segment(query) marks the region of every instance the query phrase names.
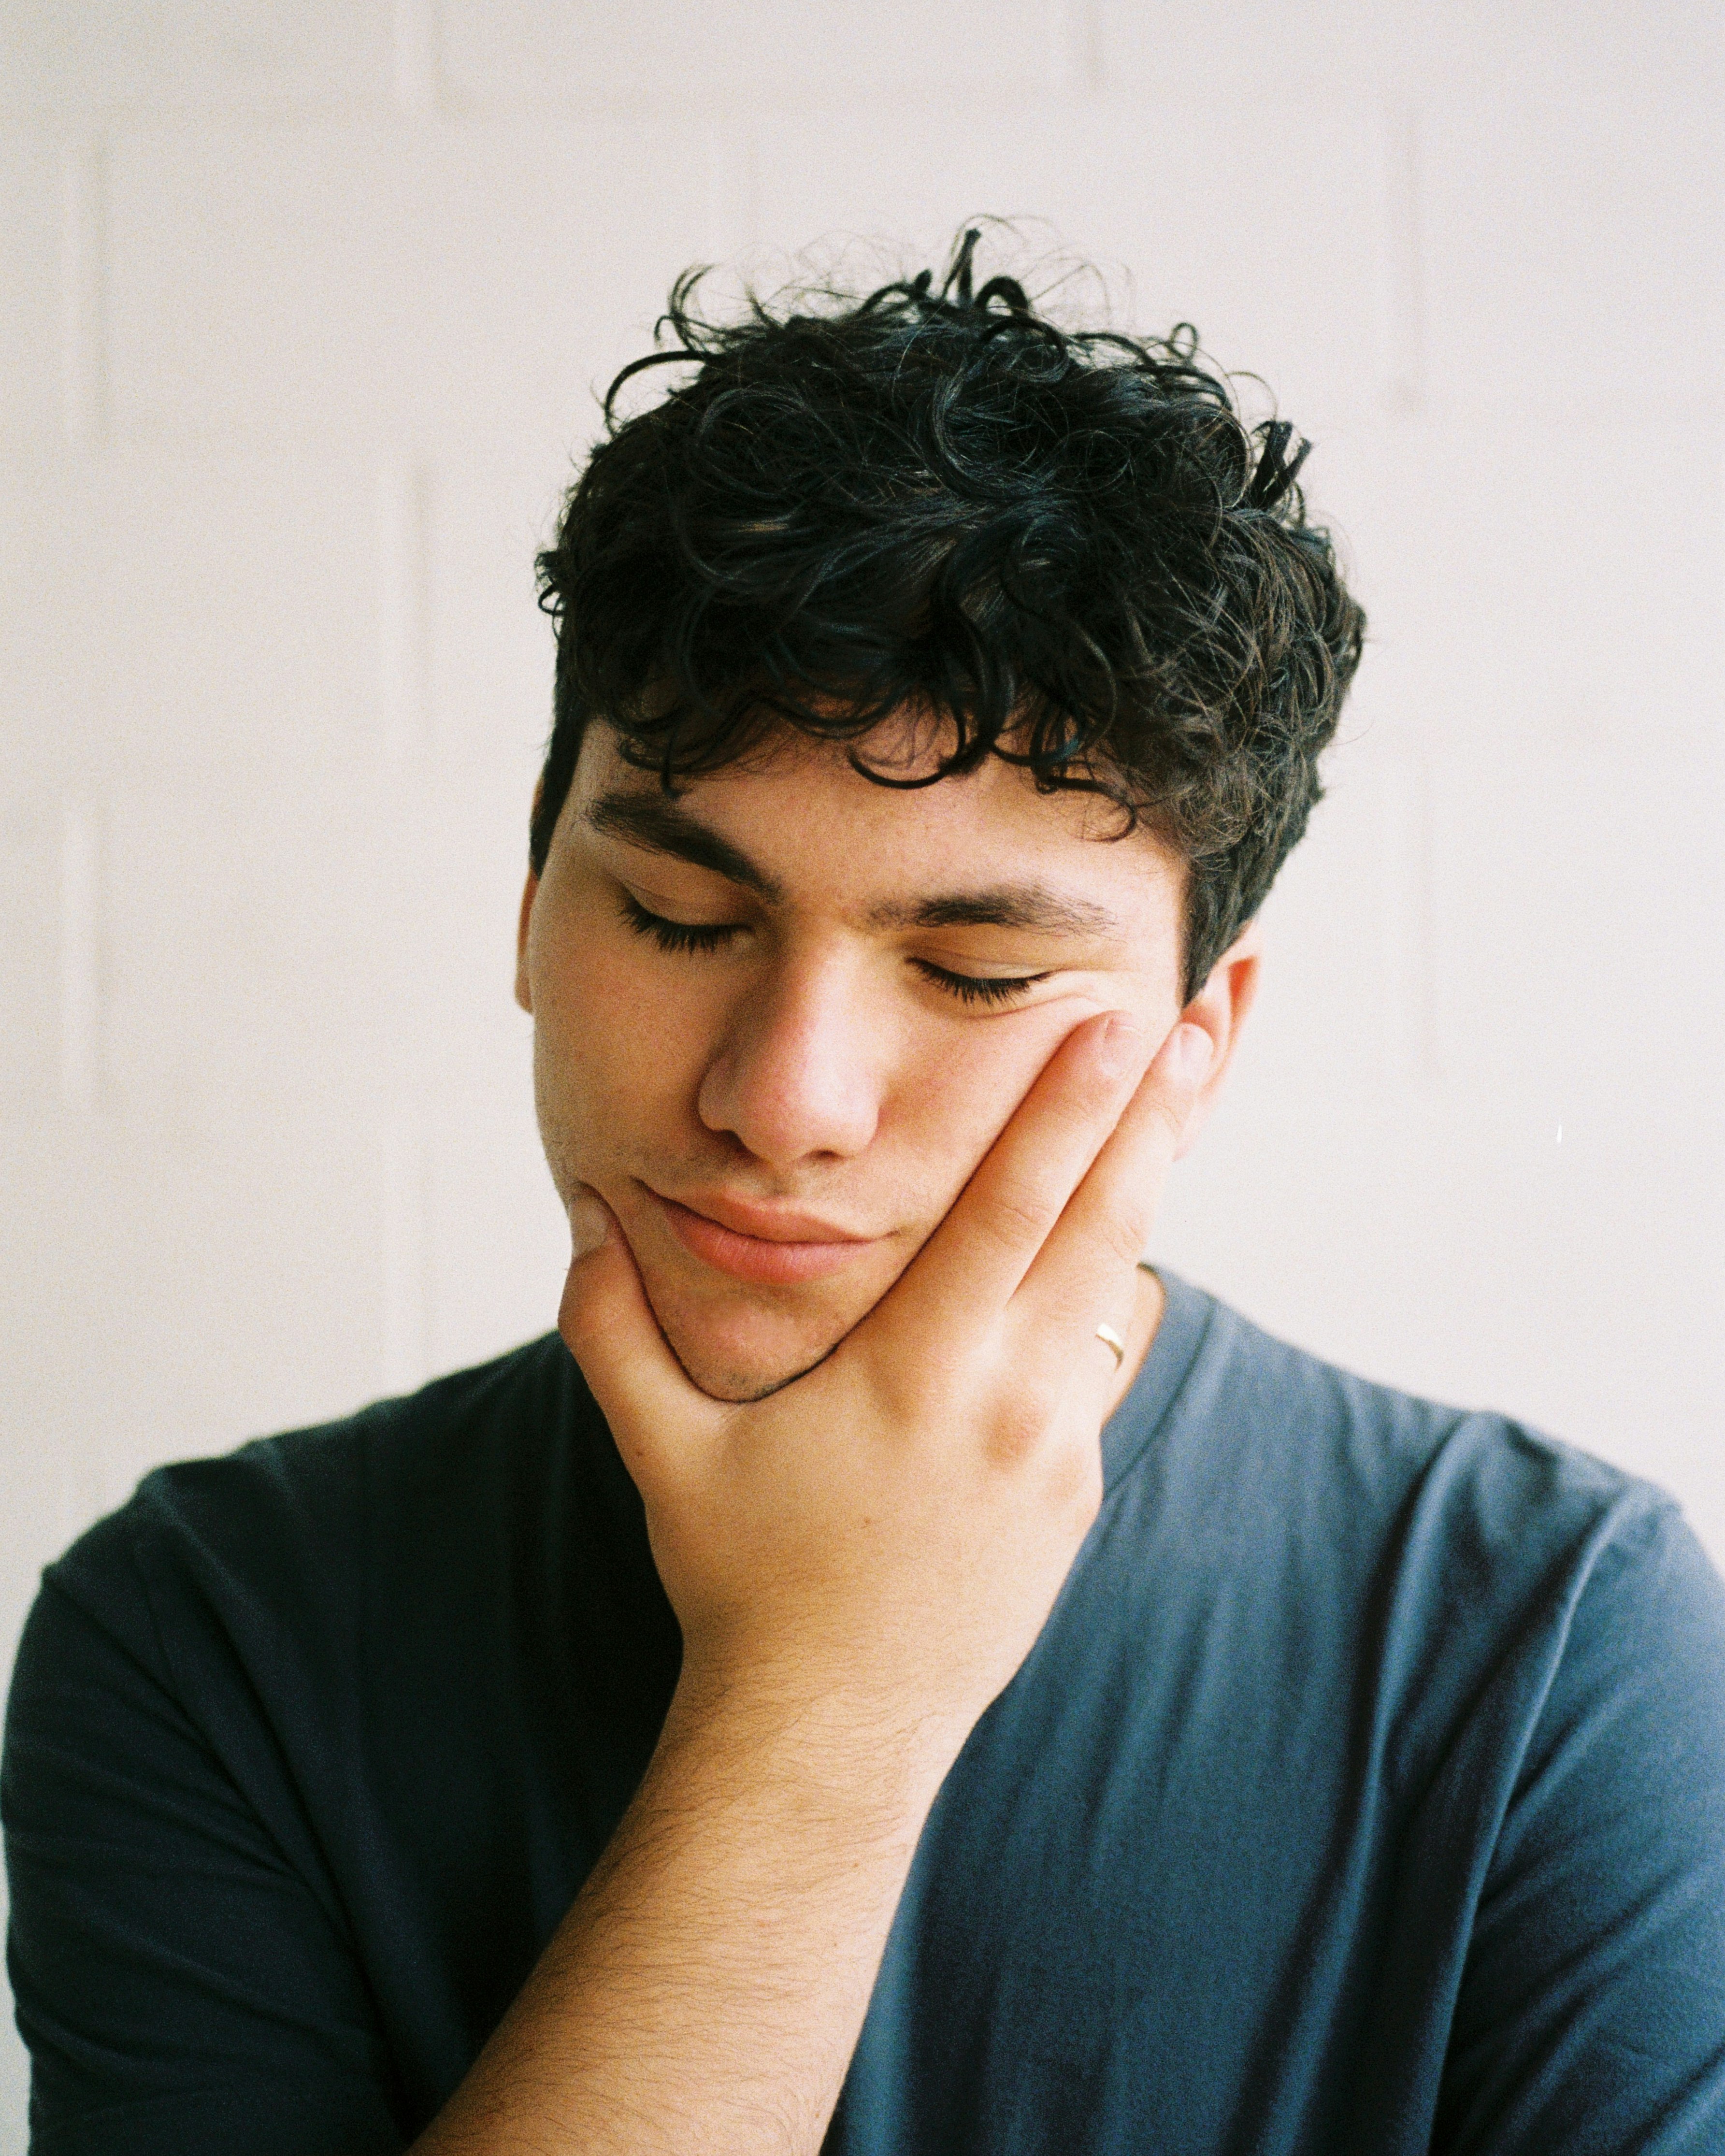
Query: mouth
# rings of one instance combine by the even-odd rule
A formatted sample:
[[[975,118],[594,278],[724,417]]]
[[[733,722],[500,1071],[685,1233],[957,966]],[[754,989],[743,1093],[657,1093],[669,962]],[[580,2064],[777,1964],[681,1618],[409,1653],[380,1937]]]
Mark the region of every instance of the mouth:
[[[681,1245],[702,1262],[735,1278],[760,1284],[789,1285],[828,1276],[851,1262],[880,1239],[858,1237],[798,1212],[747,1205],[736,1200],[702,1195],[703,1210],[668,1198],[642,1183]],[[721,1210],[728,1219],[713,1217]]]

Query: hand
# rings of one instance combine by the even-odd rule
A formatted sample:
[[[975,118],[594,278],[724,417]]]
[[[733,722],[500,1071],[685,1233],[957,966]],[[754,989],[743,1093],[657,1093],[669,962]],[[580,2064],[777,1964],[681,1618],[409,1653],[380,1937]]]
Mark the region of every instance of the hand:
[[[1123,1013],[1088,1019],[1065,1038],[938,1227],[887,1294],[819,1365],[761,1401],[716,1401],[691,1384],[661,1336],[627,1245],[607,1208],[587,1198],[606,1239],[572,1260],[559,1322],[643,1498],[654,1558],[685,1636],[680,1698],[857,1717],[870,1730],[922,1738],[947,1765],[976,1720],[1014,1674],[1036,1639],[1101,1501],[1099,1430],[1117,1366],[1095,1327],[1122,1312],[1183,1127],[1212,1055],[1209,1034],[1189,1022],[1176,1026],[1146,1071],[1144,1037]]]

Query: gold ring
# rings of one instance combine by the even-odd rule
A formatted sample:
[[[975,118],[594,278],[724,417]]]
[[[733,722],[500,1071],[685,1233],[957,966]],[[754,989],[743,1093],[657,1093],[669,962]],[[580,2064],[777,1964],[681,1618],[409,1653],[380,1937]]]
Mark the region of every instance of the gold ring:
[[[1096,1337],[1106,1344],[1113,1353],[1117,1368],[1123,1364],[1125,1352],[1125,1343],[1122,1337],[1112,1327],[1104,1323],[1096,1327]]]

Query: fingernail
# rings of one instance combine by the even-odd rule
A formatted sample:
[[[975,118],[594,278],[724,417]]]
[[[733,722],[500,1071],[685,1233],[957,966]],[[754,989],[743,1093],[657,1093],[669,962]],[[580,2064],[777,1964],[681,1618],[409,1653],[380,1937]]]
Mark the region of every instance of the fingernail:
[[[573,1259],[583,1258],[599,1248],[606,1240],[608,1231],[608,1217],[605,1208],[594,1197],[579,1191],[571,1200],[568,1209]]]
[[[1203,1081],[1214,1060],[1214,1045],[1211,1036],[1203,1027],[1187,1022],[1177,1027],[1170,1053],[1170,1076],[1178,1084],[1195,1088]]]
[[[1142,1030],[1135,1019],[1126,1012],[1112,1013],[1102,1037],[1099,1055],[1105,1075],[1111,1077],[1123,1075],[1142,1059]]]

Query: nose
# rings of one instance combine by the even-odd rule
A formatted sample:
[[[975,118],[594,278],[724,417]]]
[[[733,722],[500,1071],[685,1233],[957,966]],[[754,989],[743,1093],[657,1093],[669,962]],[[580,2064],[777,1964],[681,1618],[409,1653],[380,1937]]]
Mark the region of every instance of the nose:
[[[703,1077],[696,1104],[701,1120],[711,1130],[732,1132],[754,1158],[778,1168],[816,1158],[850,1158],[867,1147],[878,1127],[883,1076],[881,1029],[843,964],[806,963],[795,968],[787,964],[756,980],[730,1014],[725,1034]]]

